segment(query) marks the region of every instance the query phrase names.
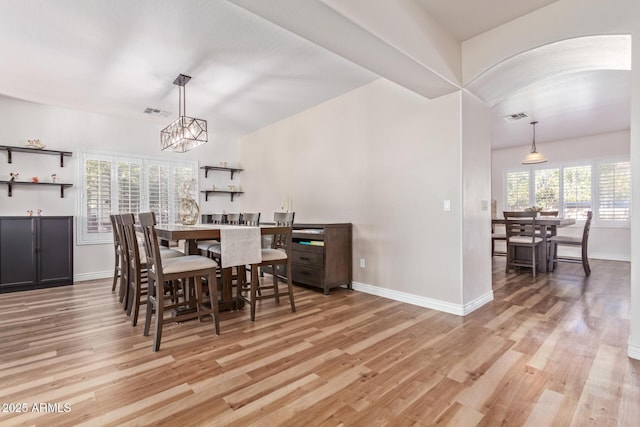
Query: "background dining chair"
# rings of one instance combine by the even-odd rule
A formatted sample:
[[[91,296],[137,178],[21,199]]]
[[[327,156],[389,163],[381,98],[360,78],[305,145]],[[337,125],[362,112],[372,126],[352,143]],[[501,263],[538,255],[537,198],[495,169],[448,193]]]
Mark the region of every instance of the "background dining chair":
[[[504,212],[507,247],[507,253],[506,272],[509,273],[511,268],[518,267],[531,267],[534,280],[535,279],[537,266],[540,260],[542,250],[540,250],[543,238],[538,236],[539,230],[535,223],[537,214],[536,212]],[[518,248],[527,248],[531,250],[531,260],[523,258],[518,258],[516,253]]]
[[[235,225],[240,225],[241,218],[241,214],[239,213],[229,213],[231,214],[226,214],[226,224]]]
[[[205,315],[212,315],[216,336],[220,333],[219,324],[216,273],[218,265],[214,260],[198,255],[189,255],[169,260],[163,260],[160,254],[160,248],[155,228],[156,222],[154,212],[139,213],[140,223],[143,229],[147,254],[147,261],[149,284],[147,299],[147,309],[145,322],[144,335],[148,337],[153,313],[155,313],[155,327],[153,343],[153,351],[159,350],[163,325],[170,322],[179,322],[193,318],[198,318],[201,322]],[[166,299],[164,289],[164,283],[176,280],[177,285],[182,287],[182,300],[174,298]],[[203,292],[202,277],[206,277],[209,296],[209,307],[206,303]],[[179,309],[196,307],[196,312]],[[193,284],[194,292],[190,292],[189,287]]]
[[[554,271],[558,262],[581,263],[583,267],[586,276],[590,275],[591,271],[588,259],[588,240],[593,213],[592,211],[588,211],[586,220],[584,226],[582,236],[578,237],[558,235],[553,236],[548,240],[550,245],[550,258],[551,270]],[[581,247],[581,258],[566,257],[558,255],[558,246],[562,246]]]
[[[242,213],[241,216],[240,224],[242,225],[253,226],[259,226],[260,220],[260,213]]]
[[[220,245],[220,241],[215,239],[211,240],[199,240],[197,243],[197,247],[200,252],[202,256],[209,256],[209,250],[212,245]],[[218,214],[214,213],[209,215],[203,215],[203,219],[206,217],[208,220],[207,224],[222,224],[224,221],[224,214]]]
[[[504,232],[500,232],[496,231],[496,227],[493,223],[491,226],[491,232],[492,244],[491,248],[492,256],[500,255],[501,256],[505,256],[507,252],[496,252],[495,249],[495,243],[498,241],[502,241],[506,242],[506,233]]]

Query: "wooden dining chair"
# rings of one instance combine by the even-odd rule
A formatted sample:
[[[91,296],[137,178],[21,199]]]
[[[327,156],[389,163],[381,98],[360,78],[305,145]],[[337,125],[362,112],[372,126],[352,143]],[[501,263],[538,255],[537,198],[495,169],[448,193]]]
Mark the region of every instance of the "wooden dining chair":
[[[120,268],[121,270],[120,275],[119,300],[123,305],[123,310],[127,311],[128,305],[128,282],[129,268],[127,254],[128,250],[125,237],[121,214],[114,214],[114,222],[120,246]]]
[[[241,289],[240,295],[246,302],[250,304],[250,315],[251,321],[255,321],[256,306],[256,302],[264,299],[273,298],[277,304],[279,304],[281,295],[288,295],[292,312],[296,312],[292,283],[291,256],[290,258],[292,225],[281,225],[286,231],[273,234],[270,247],[261,249],[261,263],[251,265],[251,279],[249,283]],[[272,278],[272,283],[269,287],[264,282],[264,278],[261,284],[259,273],[259,268],[268,266],[271,267],[273,273]],[[286,293],[281,292],[279,288],[277,269],[280,265],[284,266],[287,289]],[[273,291],[265,293],[266,290]]]
[[[226,214],[226,224],[235,225],[240,225],[241,218],[241,214],[239,213],[229,213],[231,214]]]
[[[543,238],[539,236],[539,228],[535,224],[537,212],[504,212],[507,249],[507,253],[506,272],[509,273],[511,268],[520,267],[527,267],[532,268],[533,277],[535,280],[537,267],[540,260],[542,251],[540,249],[543,242]],[[518,258],[516,253],[519,248],[527,248],[531,250],[531,259]]]
[[[254,226],[259,226],[260,222],[260,213],[242,213],[241,216],[240,223],[241,225]]]
[[[505,256],[507,252],[496,252],[495,249],[495,243],[498,241],[502,241],[506,242],[506,234],[507,233],[503,232],[496,231],[496,227],[494,223],[491,226],[491,233],[492,243],[491,250],[492,256],[500,255],[501,256]]]
[[[126,297],[127,299],[127,315],[131,316],[132,326],[136,326],[139,313],[139,307],[147,302],[142,298],[148,294],[148,271],[146,258],[146,254],[140,248],[138,237],[135,227],[135,215],[132,213],[121,214],[121,219],[124,231],[126,247],[126,256],[128,268]],[[160,246],[160,257],[164,260],[172,259],[184,256],[183,252]]]
[[[118,280],[122,278],[122,246],[118,232],[115,216],[115,214],[111,214],[110,218],[112,229],[114,248],[115,257],[115,261],[113,279],[112,287],[111,291],[115,292]]]
[[[214,245],[220,246],[220,241],[216,239],[212,240],[198,240],[197,245],[198,250],[199,250],[201,255],[210,257],[209,249]],[[224,221],[224,214],[218,214],[214,213],[209,215],[203,215],[203,219],[206,216],[208,220],[207,224],[222,224]]]
[[[216,335],[220,334],[218,310],[218,302],[216,276],[217,263],[209,258],[197,255],[189,255],[169,260],[163,260],[160,254],[160,247],[155,228],[156,222],[154,212],[139,213],[140,224],[143,230],[147,254],[148,280],[147,310],[145,322],[144,335],[148,337],[153,316],[155,312],[155,329],[153,343],[153,351],[158,351],[160,346],[163,325],[172,322],[179,322],[190,319],[197,318],[202,321],[204,316],[212,315]],[[182,299],[171,298],[167,299],[164,290],[164,283],[173,281],[181,288]],[[204,297],[202,280],[204,276],[207,280],[207,288],[209,296],[208,307]],[[194,292],[188,291],[192,285]],[[188,310],[195,307],[196,311]]]
[[[580,237],[556,235],[548,239],[550,247],[550,258],[551,270],[554,271],[558,262],[581,263],[583,267],[586,276],[590,275],[591,271],[588,259],[588,240],[590,231],[590,227],[593,215],[593,211],[588,211],[586,220],[584,226],[582,236]],[[558,255],[558,247],[560,246],[581,247],[581,258],[562,256]]]

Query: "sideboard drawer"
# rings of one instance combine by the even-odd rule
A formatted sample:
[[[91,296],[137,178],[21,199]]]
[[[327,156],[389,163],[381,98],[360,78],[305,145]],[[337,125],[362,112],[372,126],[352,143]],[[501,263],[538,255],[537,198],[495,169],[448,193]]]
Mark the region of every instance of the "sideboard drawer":
[[[323,270],[320,268],[316,268],[292,263],[292,272],[293,280],[300,283],[320,287],[324,286],[323,274]]]
[[[324,255],[321,251],[320,253],[312,251],[292,250],[291,253],[291,262],[295,264],[300,264],[308,266],[319,267],[324,267]]]

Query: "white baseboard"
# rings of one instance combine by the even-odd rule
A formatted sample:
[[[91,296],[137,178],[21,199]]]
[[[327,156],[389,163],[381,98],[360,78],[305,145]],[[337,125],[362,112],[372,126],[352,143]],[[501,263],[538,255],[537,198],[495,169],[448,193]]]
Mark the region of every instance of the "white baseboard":
[[[629,341],[627,349],[627,353],[629,357],[638,360],[640,360],[640,345],[631,343]]]
[[[113,270],[109,271],[97,272],[88,273],[74,274],[74,283],[77,282],[93,280],[111,278],[113,277]]]
[[[460,304],[456,304],[444,301],[403,292],[380,287],[358,282],[353,282],[352,285],[354,290],[360,291],[365,293],[383,297],[397,301],[403,302],[422,307],[436,310],[461,316],[465,316],[485,304],[493,300],[493,292],[491,291],[484,295],[464,305]]]
[[[622,256],[609,254],[595,253],[589,253],[589,259],[597,259],[602,260],[617,261],[630,262],[630,260],[629,256],[625,256],[625,255]]]

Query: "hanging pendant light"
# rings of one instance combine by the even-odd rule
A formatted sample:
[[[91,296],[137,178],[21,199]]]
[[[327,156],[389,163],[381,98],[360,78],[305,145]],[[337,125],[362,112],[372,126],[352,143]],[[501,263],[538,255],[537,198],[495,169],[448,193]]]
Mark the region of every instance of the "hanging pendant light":
[[[207,131],[207,124],[206,120],[189,117],[185,115],[185,86],[192,77],[181,74],[172,82],[179,87],[179,118],[161,131],[161,147],[162,151],[185,152],[194,148],[207,142],[208,138]]]
[[[547,162],[547,159],[541,154],[537,152],[535,141],[535,125],[539,122],[534,121],[529,124],[533,125],[533,138],[531,148],[531,152],[522,160],[521,164],[537,164]]]

